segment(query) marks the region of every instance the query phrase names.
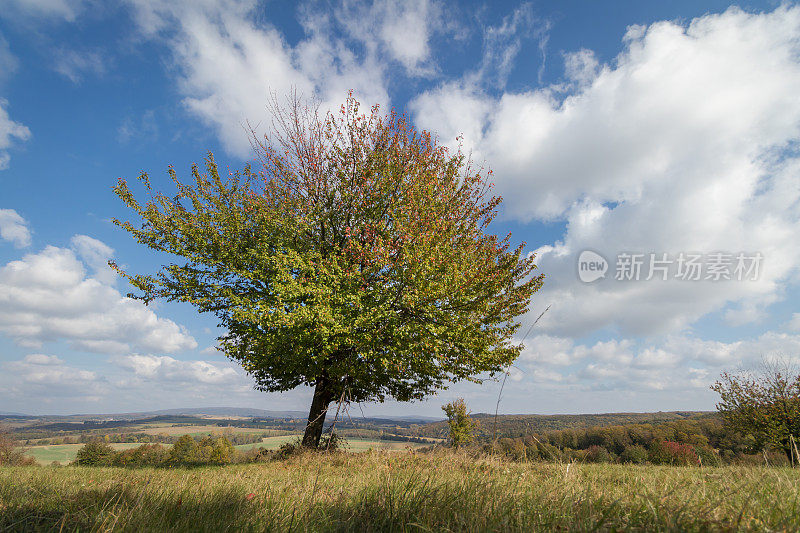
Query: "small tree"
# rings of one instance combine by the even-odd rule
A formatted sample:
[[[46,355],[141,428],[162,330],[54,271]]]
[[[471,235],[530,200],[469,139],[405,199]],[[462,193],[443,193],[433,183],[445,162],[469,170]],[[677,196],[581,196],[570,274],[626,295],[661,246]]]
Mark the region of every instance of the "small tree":
[[[170,450],[168,462],[174,465],[184,464],[188,465],[197,463],[200,459],[200,448],[197,442],[190,434],[183,435],[175,442]]]
[[[470,416],[467,410],[466,404],[462,397],[442,407],[442,409],[448,418],[449,434],[449,441],[451,446],[455,448],[472,442],[474,438],[474,434],[477,424]]]
[[[31,457],[25,455],[25,449],[19,446],[19,443],[12,438],[6,431],[0,429],[0,466],[5,465],[9,466],[34,464],[35,460]]]
[[[170,170],[178,195],[155,193],[146,173],[139,177],[152,197],[142,205],[123,179],[114,192],[143,220],[141,226],[114,220],[144,245],[186,260],[165,266],[156,276],[123,274],[142,294],[133,296],[148,302],[156,298],[193,303],[199,311],[215,313],[226,332],[219,340],[221,350],[254,377],[257,390],[286,391],[305,384],[314,388],[303,445],[317,448],[329,405],[338,400],[355,402],[420,399],[449,383],[501,371],[519,355],[522,346],[511,341],[519,325],[516,318],[527,311],[532,295],[542,284],[533,255],[488,231],[501,199],[490,194],[489,173],[473,165],[460,151],[451,153],[426,132],[416,132],[404,117],[378,112],[363,113],[351,95],[339,114],[323,116],[294,98],[286,108],[275,107],[276,129],[264,142],[254,138],[259,164],[222,178],[211,154],[204,174],[192,167],[193,183],[185,184]]]
[[[75,461],[78,465],[89,466],[109,466],[112,462],[116,452],[109,444],[99,440],[94,440],[87,443],[78,450]]]
[[[793,445],[792,438],[797,439],[800,435],[800,375],[786,363],[779,363],[770,365],[765,363],[760,373],[739,372],[735,374],[723,373],[720,379],[710,388],[720,394],[721,399],[717,408],[730,428],[753,439],[753,451],[758,451],[767,447],[782,450],[793,464]]]

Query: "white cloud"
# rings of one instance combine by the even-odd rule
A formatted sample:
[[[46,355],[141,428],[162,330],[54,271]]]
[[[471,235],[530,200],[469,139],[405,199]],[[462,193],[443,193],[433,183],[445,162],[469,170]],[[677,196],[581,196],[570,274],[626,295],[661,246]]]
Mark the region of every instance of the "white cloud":
[[[567,77],[582,86],[588,85],[596,78],[599,68],[599,63],[593,51],[584,48],[576,52],[565,54],[565,73]]]
[[[84,236],[75,236],[72,244],[95,270],[94,275],[88,275],[85,265],[71,249],[49,246],[40,252],[29,254],[0,268],[0,331],[21,345],[40,346],[45,342],[66,340],[78,349],[107,353],[124,353],[139,350],[170,353],[195,348],[197,343],[186,329],[170,320],[159,317],[142,303],[124,297],[110,285],[104,260],[113,251],[100,241]]]
[[[400,62],[408,75],[432,75],[437,67],[431,62],[431,46],[430,41],[434,35],[441,33],[453,33],[457,29],[453,22],[445,19],[446,6],[439,2],[426,0],[417,0],[400,3],[387,0],[380,0],[372,3],[362,2],[343,2],[332,9],[335,18],[350,38],[366,47],[370,55]],[[316,14],[318,5],[312,4],[303,9],[307,28],[319,28],[325,24],[321,15]]]
[[[16,247],[25,247],[31,245],[31,234],[25,219],[13,209],[0,209],[0,238],[7,241],[13,242]]]
[[[141,32],[153,38],[163,38],[171,47],[179,77],[179,88],[185,96],[184,103],[190,111],[216,128],[227,150],[244,157],[251,153],[250,139],[245,129],[247,121],[262,132],[271,120],[266,107],[273,92],[280,98],[296,90],[307,97],[314,96],[320,99],[323,109],[336,109],[351,88],[365,104],[379,103],[385,108],[389,100],[385,84],[385,65],[372,54],[356,55],[342,39],[333,35],[326,20],[309,16],[302,21],[306,37],[294,46],[289,45],[279,31],[269,23],[258,23],[252,13],[257,4],[253,1],[197,2],[165,2],[154,0],[131,0]]]
[[[14,143],[14,141],[25,141],[29,139],[31,135],[30,130],[25,126],[10,119],[7,111],[8,101],[0,97],[0,170],[7,168],[10,160],[10,157],[7,151]]]
[[[73,368],[65,365],[63,361],[56,356],[50,356],[42,354],[30,354],[20,361],[11,362],[6,365],[9,371],[16,373],[16,377],[28,383],[45,384],[49,385],[73,382],[90,382],[96,380],[97,376],[94,372]]]
[[[791,319],[787,325],[789,329],[800,332],[800,313],[794,313]]]
[[[85,235],[76,235],[71,238],[70,243],[77,254],[83,261],[87,265],[93,270],[93,277],[98,280],[107,285],[111,285],[115,282],[117,275],[108,265],[108,261],[112,258],[114,250],[103,242]]]
[[[525,222],[532,220],[566,220],[568,230],[560,241],[539,249],[539,266],[549,276],[530,313],[533,318],[549,303],[554,305],[539,325],[546,333],[575,337],[605,328],[625,334],[650,335],[681,331],[709,312],[724,310],[731,325],[761,319],[767,306],[781,298],[787,283],[797,278],[800,252],[795,239],[800,232],[800,161],[794,148],[800,140],[800,101],[796,95],[800,80],[800,7],[785,6],[767,14],[749,14],[737,9],[693,19],[687,26],[667,21],[630,29],[624,40],[625,49],[612,64],[599,65],[590,50],[565,56],[572,93],[565,84],[492,98],[468,80],[452,81],[422,95],[412,103],[417,125],[438,132],[447,142],[464,132],[466,148],[493,168],[498,192],[504,196],[504,215]],[[661,282],[615,283],[611,279],[583,286],[575,274],[577,255],[584,249],[596,250],[612,262],[619,252],[762,252],[764,259],[761,278],[754,282]]]
[[[135,354],[118,357],[113,360],[116,364],[135,373],[139,377],[149,380],[209,384],[219,384],[243,381],[243,376],[231,366],[224,366],[213,362],[198,360],[185,361],[166,356],[142,355]]]
[[[85,75],[93,75],[98,76],[106,73],[106,67],[105,60],[99,51],[82,51],[59,49],[54,54],[54,69],[75,84],[79,84]]]
[[[762,361],[777,358],[800,362],[800,336],[770,331],[755,338],[729,342],[714,341],[684,336],[669,336],[657,343],[644,343],[629,339],[601,341],[592,345],[580,344],[568,338],[540,335],[527,342],[517,364],[524,372],[524,382],[559,384],[566,388],[580,390],[657,391],[706,391],[721,372],[756,368]]]

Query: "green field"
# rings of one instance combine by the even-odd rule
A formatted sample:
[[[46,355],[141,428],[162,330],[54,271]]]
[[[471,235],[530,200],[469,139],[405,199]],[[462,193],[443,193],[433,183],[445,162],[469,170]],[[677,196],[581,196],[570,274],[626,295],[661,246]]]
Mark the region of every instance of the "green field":
[[[476,459],[444,452],[435,454],[374,452],[354,454],[314,454],[263,463],[187,469],[130,469],[78,467],[0,467],[0,530],[177,531],[462,531],[797,531],[800,527],[800,470],[772,467],[726,467],[716,468],[537,463],[513,463],[497,458]]]
[[[82,444],[67,444],[65,445],[35,446],[27,448],[26,454],[32,457],[40,464],[47,465],[55,461],[65,465],[74,460]],[[423,444],[363,439],[347,439],[348,451],[359,452],[374,449],[397,451],[404,450],[408,447],[417,448],[424,446]],[[262,442],[235,446],[239,450],[243,451],[258,447],[262,447],[269,450],[277,449],[281,445],[287,442],[295,441],[300,435],[283,435],[285,436],[263,437]],[[110,445],[116,449],[129,449],[142,445],[138,443],[114,443]]]

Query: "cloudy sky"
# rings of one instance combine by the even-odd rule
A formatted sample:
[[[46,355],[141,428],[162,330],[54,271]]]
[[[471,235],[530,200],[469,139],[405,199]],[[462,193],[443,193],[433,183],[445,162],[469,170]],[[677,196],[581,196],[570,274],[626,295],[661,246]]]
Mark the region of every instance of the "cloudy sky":
[[[490,167],[505,202],[494,230],[524,242],[548,278],[523,321],[519,341],[542,310],[551,307],[528,336],[503,393],[502,413],[549,413],[713,409],[716,400],[709,387],[722,370],[752,367],[765,358],[800,356],[800,4],[771,2],[589,2],[485,3],[320,1],[294,2],[243,0],[0,0],[0,412],[50,413],[111,412],[194,406],[242,406],[271,409],[308,409],[308,390],[269,395],[253,391],[249,377],[215,350],[216,320],[184,305],[156,303],[148,307],[124,297],[130,289],[105,264],[111,258],[137,273],[156,270],[166,259],[141,248],[109,221],[128,214],[110,189],[119,177],[132,178],[146,170],[157,187],[169,191],[166,169],[171,163],[182,176],[211,149],[222,166],[238,168],[253,157],[243,124],[267,124],[267,98],[296,89],[333,107],[352,89],[362,102],[397,108],[449,146],[460,133],[474,158]],[[499,384],[457,385],[424,403],[362,406],[367,414],[440,414],[441,404],[463,395],[473,411],[494,411]]]

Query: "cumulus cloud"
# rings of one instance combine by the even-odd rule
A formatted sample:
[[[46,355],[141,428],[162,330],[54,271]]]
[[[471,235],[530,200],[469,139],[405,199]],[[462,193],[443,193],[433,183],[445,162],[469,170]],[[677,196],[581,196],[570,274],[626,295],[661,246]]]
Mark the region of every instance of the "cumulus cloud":
[[[288,43],[280,31],[267,22],[257,22],[261,17],[253,16],[258,3],[247,0],[230,0],[223,2],[166,2],[155,0],[131,0],[140,31],[152,38],[165,40],[172,50],[181,91],[185,95],[184,103],[190,111],[217,129],[226,149],[241,156],[249,156],[251,149],[249,138],[244,128],[248,122],[261,131],[270,123],[267,107],[271,93],[281,97],[295,91],[308,97],[315,96],[322,102],[323,109],[336,109],[351,88],[363,102],[387,105],[389,100],[385,82],[385,66],[373,53],[355,54],[345,39],[331,31],[330,23],[338,22],[309,15],[302,19],[305,37],[293,46]],[[413,53],[390,47],[407,63],[422,59],[424,52]]]
[[[754,338],[725,342],[673,334],[658,342],[646,342],[627,339],[600,341],[593,344],[578,343],[568,338],[540,335],[526,342],[517,365],[525,371],[525,380],[532,383],[547,382],[551,384],[560,384],[573,389],[593,390],[644,391],[705,391],[723,370],[753,369],[765,360],[778,359],[800,362],[800,335],[769,331]]]
[[[57,356],[41,354],[30,354],[19,360],[0,363],[0,390],[10,404],[21,410],[26,410],[35,404],[46,406],[45,409],[57,408],[63,402],[97,402],[110,392],[108,385],[96,372],[69,366]]]
[[[15,141],[25,141],[29,139],[31,135],[30,130],[22,124],[11,120],[6,109],[8,106],[8,101],[0,97],[0,170],[7,168],[11,157],[8,153],[8,149],[13,145]]]
[[[795,236],[800,233],[800,161],[794,148],[800,140],[800,103],[795,94],[800,82],[800,7],[786,5],[770,13],[752,14],[736,9],[697,18],[685,25],[667,21],[630,29],[623,40],[624,50],[611,64],[599,65],[592,51],[582,50],[565,56],[569,83],[494,97],[464,80],[451,81],[419,96],[412,104],[418,126],[438,132],[447,142],[464,132],[466,147],[492,166],[498,190],[504,197],[505,216],[524,222],[535,220],[565,220],[567,231],[560,241],[537,249],[540,269],[548,275],[544,290],[534,297],[533,318],[549,303],[554,305],[539,325],[549,334],[570,337],[604,329],[624,334],[653,335],[681,331],[709,312],[722,310],[732,325],[761,319],[767,306],[781,298],[787,282],[796,278],[800,255]],[[618,283],[606,279],[590,286],[579,283],[576,274],[577,255],[586,248],[598,251],[612,263],[620,252],[665,253],[761,252],[764,258],[762,274],[756,282],[694,282],[662,281]]]
[[[167,319],[159,317],[140,302],[124,297],[110,284],[110,278],[104,260],[113,252],[104,243],[80,234],[72,239],[73,249],[49,246],[37,253],[31,253],[0,268],[0,331],[23,346],[40,346],[46,342],[67,340],[74,348],[103,353],[129,353],[136,350],[167,353],[196,348],[197,343],[185,328]]]
[[[31,234],[25,219],[13,209],[0,209],[0,237],[4,240],[12,242],[17,248],[25,247],[31,245]]]
[[[232,367],[203,360],[178,360],[169,356],[162,356],[133,354],[114,358],[114,362],[121,367],[133,372],[136,376],[154,381],[164,381],[209,384],[219,384],[239,382],[243,381],[243,376]]]

